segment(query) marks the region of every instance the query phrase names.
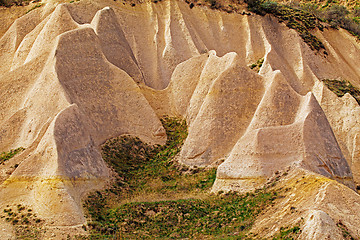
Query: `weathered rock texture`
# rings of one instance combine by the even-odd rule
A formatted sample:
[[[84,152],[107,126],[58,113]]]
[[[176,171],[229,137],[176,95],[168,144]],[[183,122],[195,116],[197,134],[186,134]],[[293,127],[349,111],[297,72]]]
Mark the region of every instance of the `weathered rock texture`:
[[[358,227],[360,223],[360,217],[357,210],[360,205],[360,200],[359,195],[342,184],[318,174],[298,168],[294,168],[289,171],[280,172],[272,178],[271,185],[276,185],[272,188],[277,191],[283,197],[276,200],[273,205],[268,207],[256,220],[251,232],[263,238],[269,238],[280,230],[281,227],[291,227],[298,226],[302,229],[299,239],[345,239],[340,225],[353,237],[357,239],[360,235],[360,230]]]
[[[109,178],[109,171],[101,157],[99,146],[108,139],[125,133],[135,135],[151,144],[162,144],[167,139],[159,118],[165,114],[186,118],[190,133],[178,157],[179,161],[188,165],[206,167],[219,165],[213,191],[226,190],[248,191],[260,186],[277,171],[289,166],[333,179],[352,188],[360,184],[359,107],[350,94],[339,99],[322,84],[321,79],[347,79],[360,88],[360,45],[348,32],[325,29],[316,33],[325,45],[329,56],[313,52],[294,31],[269,16],[230,14],[197,6],[192,9],[185,3],[178,1],[164,1],[157,4],[148,2],[133,7],[109,0],[85,0],[71,4],[62,4],[52,1],[16,20],[0,38],[0,107],[0,152],[24,146],[26,151],[12,159],[1,168],[0,207],[21,202],[30,206],[50,225],[81,230],[81,226],[85,221],[81,207],[81,198],[92,189],[101,188]],[[302,235],[304,239],[312,239],[319,231],[327,234],[334,226],[334,218],[324,207],[310,213]],[[358,194],[333,180],[327,190],[330,195],[339,191],[331,188],[347,189],[342,193],[359,201]],[[264,57],[264,62],[259,73],[251,70],[248,65]],[[5,227],[0,238],[11,236],[11,230]],[[348,229],[354,229],[349,220]],[[13,164],[20,164],[15,170]]]

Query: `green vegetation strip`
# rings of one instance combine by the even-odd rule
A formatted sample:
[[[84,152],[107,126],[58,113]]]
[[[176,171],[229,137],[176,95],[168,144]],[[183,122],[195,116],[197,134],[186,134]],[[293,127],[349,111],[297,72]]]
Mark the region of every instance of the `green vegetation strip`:
[[[15,6],[13,5],[18,6],[23,6],[27,5],[32,1],[30,0],[0,0],[0,6],[8,7]]]
[[[136,137],[124,136],[110,140],[103,145],[102,150],[103,158],[113,168],[117,175],[116,180],[111,187],[103,191],[98,191],[89,196],[83,205],[87,209],[89,220],[88,229],[90,233],[89,239],[157,239],[180,238],[212,238],[237,237],[244,236],[261,210],[271,203],[276,197],[275,193],[264,190],[244,195],[232,193],[222,195],[208,194],[216,176],[216,169],[208,169],[190,168],[177,164],[173,159],[180,150],[187,135],[187,127],[185,121],[174,118],[165,118],[161,121],[167,132],[168,140],[164,146],[149,146]]]
[[[355,240],[357,239],[353,237],[349,232],[349,231],[346,226],[341,222],[343,221],[338,221],[338,223],[336,224],[338,228],[339,228],[342,233],[343,238],[346,240]]]
[[[328,0],[325,5],[322,5],[310,2],[303,4],[296,4],[292,1],[288,4],[281,4],[273,1],[263,0],[244,0],[248,5],[248,10],[260,15],[271,14],[278,18],[280,22],[284,22],[290,28],[296,30],[303,39],[310,47],[313,50],[318,50],[316,51],[324,50],[324,54],[328,54],[327,53],[323,44],[316,36],[311,33],[311,30],[318,28],[322,31],[323,29],[323,23],[327,23],[332,27],[337,29],[341,27],[347,30],[359,39],[360,39],[360,7],[356,6],[351,11],[344,6],[338,5],[338,1]]]
[[[284,228],[284,227],[281,228],[279,233],[274,236],[273,240],[280,240],[284,239],[285,240],[289,240],[298,239],[298,236],[301,232],[301,230],[299,226],[295,226],[293,227],[288,227]]]
[[[184,238],[204,238],[212,236],[221,239],[230,236],[245,236],[245,231],[250,228],[255,218],[263,208],[269,204],[275,197],[273,193],[257,192],[259,193],[244,195],[231,194],[220,196],[212,195],[204,199],[187,199],[172,201],[137,203],[126,204],[114,209],[109,209],[102,217],[101,221],[95,224],[97,232],[92,235],[92,239],[105,239],[115,236],[125,239],[142,239],[147,238],[151,239]]]
[[[35,5],[30,9],[26,12],[26,14],[36,9],[41,7],[42,6],[44,5],[41,3],[39,3]]]
[[[280,22],[285,22],[288,27],[293,29],[297,31],[302,38],[309,46],[313,50],[318,50],[316,51],[324,50],[325,55],[327,53],[323,44],[317,37],[310,32],[312,29],[319,28],[321,31],[323,28],[318,19],[315,15],[309,12],[304,10],[291,7],[286,5],[282,5],[275,2],[270,1],[258,0],[247,0],[249,10],[260,15],[271,14],[277,17]]]
[[[16,239],[40,239],[41,233],[41,228],[44,222],[44,221],[37,217],[35,213],[29,208],[23,205],[19,204],[11,207],[8,205],[3,211],[3,215],[0,216],[6,220],[4,221],[10,222],[14,227]]]
[[[327,87],[339,97],[341,97],[345,95],[347,93],[351,94],[354,97],[358,104],[360,104],[360,90],[353,86],[349,81],[345,80],[325,79],[323,81]]]
[[[14,150],[10,150],[9,152],[2,152],[0,155],[0,164],[4,164],[5,162],[13,157],[18,153],[23,151],[25,149],[21,147]]]

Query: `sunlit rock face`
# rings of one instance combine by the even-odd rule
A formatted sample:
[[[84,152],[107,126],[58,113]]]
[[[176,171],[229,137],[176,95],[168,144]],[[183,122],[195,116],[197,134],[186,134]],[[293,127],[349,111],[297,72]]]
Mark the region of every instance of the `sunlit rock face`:
[[[5,169],[1,173],[0,206],[21,201],[31,206],[45,219],[57,226],[75,226],[86,222],[81,207],[81,198],[91,190],[101,188],[110,177],[110,172],[102,159],[99,146],[108,139],[125,134],[135,135],[150,144],[164,144],[167,138],[159,118],[164,115],[177,116],[187,120],[189,134],[177,159],[183,164],[202,167],[218,166],[217,179],[213,187],[214,192],[222,190],[250,191],[260,186],[276,172],[290,166],[307,170],[338,181],[352,188],[360,183],[359,126],[359,106],[350,95],[339,98],[323,85],[322,79],[347,79],[360,88],[360,46],[347,31],[326,30],[316,33],[328,51],[328,56],[312,51],[295,32],[269,16],[230,14],[201,7],[190,8],[187,4],[177,1],[138,4],[134,7],[110,1],[84,1],[73,4],[57,4],[52,1],[16,20],[0,39],[0,87],[2,95],[0,99],[0,152],[24,146],[27,150],[13,160],[22,162],[10,176]],[[248,65],[264,59],[259,72],[251,70]],[[322,221],[329,222],[321,212],[314,215]]]

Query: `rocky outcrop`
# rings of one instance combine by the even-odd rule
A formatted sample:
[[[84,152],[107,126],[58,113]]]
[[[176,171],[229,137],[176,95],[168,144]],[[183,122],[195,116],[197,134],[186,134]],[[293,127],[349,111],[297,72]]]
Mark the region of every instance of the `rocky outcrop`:
[[[197,6],[191,9],[185,3],[178,1],[166,1],[157,4],[148,2],[133,7],[112,1],[85,0],[72,4],[58,4],[49,0],[46,7],[29,13],[16,21],[0,39],[0,88],[2,95],[0,99],[0,152],[24,146],[27,150],[4,165],[1,170],[0,207],[20,202],[31,206],[50,225],[79,228],[85,221],[81,207],[81,198],[91,190],[101,188],[109,178],[109,170],[101,157],[99,146],[108,139],[123,134],[132,134],[151,144],[163,144],[167,137],[159,119],[163,115],[179,116],[187,120],[189,134],[177,159],[183,164],[204,167],[219,166],[213,191],[227,190],[248,191],[260,186],[276,172],[289,166],[336,180],[354,189],[360,180],[360,163],[358,151],[358,105],[349,94],[339,99],[320,82],[323,78],[346,79],[360,87],[360,74],[357,61],[360,55],[360,46],[348,32],[329,29],[316,33],[328,49],[328,56],[313,52],[294,31],[269,16],[230,14]],[[319,232],[326,234],[333,225],[327,215],[336,222],[334,216],[323,205],[311,213],[303,234],[304,238],[310,238]],[[334,188],[344,188],[345,195],[357,199],[353,190],[332,181]],[[252,71],[248,66],[261,58],[265,58],[259,72]],[[340,191],[329,188],[329,195]],[[313,228],[310,221],[317,221]],[[18,163],[17,169],[11,167]]]
[[[254,234],[263,238],[270,238],[282,228],[288,229],[298,227],[302,230],[297,239],[347,239],[344,235],[345,230],[347,237],[357,238],[359,235],[358,225],[360,220],[356,210],[359,207],[360,201],[359,195],[352,190],[342,184],[318,174],[298,168],[292,168],[287,170],[276,173],[267,184],[270,184],[270,189],[274,190],[283,197],[275,201],[273,205],[268,207],[256,220],[251,232]]]

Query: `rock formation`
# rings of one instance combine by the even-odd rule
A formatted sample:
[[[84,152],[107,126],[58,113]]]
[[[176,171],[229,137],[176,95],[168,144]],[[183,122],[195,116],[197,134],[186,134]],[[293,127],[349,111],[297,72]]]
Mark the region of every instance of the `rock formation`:
[[[307,220],[302,235],[303,239],[318,238],[318,232],[328,234],[338,219],[330,206],[339,193],[358,202],[360,198],[354,191],[356,185],[360,185],[359,122],[359,106],[349,93],[340,99],[323,85],[321,79],[345,79],[360,88],[360,44],[347,31],[328,29],[316,32],[328,51],[328,55],[312,51],[296,33],[270,16],[230,14],[201,7],[190,8],[184,2],[171,0],[158,3],[144,2],[133,7],[112,1],[98,0],[84,0],[74,3],[61,4],[49,0],[43,8],[36,9],[16,20],[0,38],[0,87],[2,95],[0,99],[0,152],[24,146],[25,151],[8,162],[1,168],[0,207],[21,202],[31,206],[51,226],[62,228],[70,227],[79,232],[85,220],[80,201],[89,191],[101,188],[110,178],[109,170],[101,157],[99,146],[108,139],[125,134],[135,135],[150,144],[164,144],[167,137],[159,119],[163,114],[186,118],[189,134],[177,159],[183,164],[202,167],[218,166],[217,178],[212,191],[250,191],[261,186],[276,172],[290,167],[307,177],[328,178],[329,184],[321,188],[331,200],[319,200],[311,212],[306,212]],[[262,58],[264,62],[258,74],[247,66]],[[348,220],[347,227],[358,237],[357,225]],[[0,235],[4,239],[12,233],[9,225]],[[259,229],[270,224],[259,223]],[[342,209],[351,209],[345,203]],[[11,167],[18,163],[16,170]],[[7,226],[1,219],[0,224]]]

